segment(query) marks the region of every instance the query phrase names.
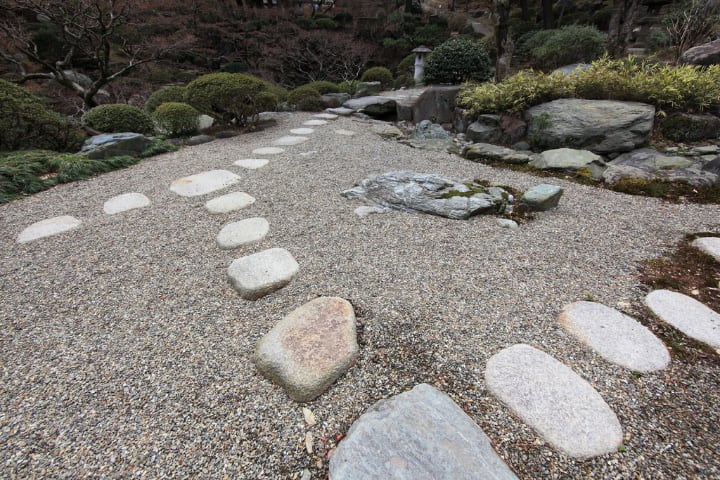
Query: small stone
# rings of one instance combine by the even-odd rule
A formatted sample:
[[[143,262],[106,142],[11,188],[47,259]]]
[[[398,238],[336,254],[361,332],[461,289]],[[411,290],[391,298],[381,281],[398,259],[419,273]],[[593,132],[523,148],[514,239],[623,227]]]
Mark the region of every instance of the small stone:
[[[525,192],[520,199],[519,204],[521,207],[529,211],[546,211],[556,207],[563,193],[563,189],[557,186],[546,184],[541,184],[530,189]]]
[[[269,224],[267,220],[263,218],[249,218],[237,222],[231,223],[223,227],[219,233],[216,240],[218,246],[222,249],[232,249],[250,243],[258,241],[265,237],[269,229]]]
[[[241,159],[234,162],[234,165],[239,166],[243,168],[250,169],[257,169],[261,168],[265,166],[270,162],[266,159]]]
[[[715,258],[720,263],[720,237],[702,237],[696,239],[692,242],[692,246]]]
[[[338,116],[337,114],[327,113],[322,113],[314,115],[315,118],[326,120],[335,120],[339,117]]]
[[[185,141],[185,144],[189,146],[195,146],[214,141],[216,138],[213,136],[205,134],[198,135],[192,136]]]
[[[497,225],[503,228],[512,229],[510,230],[515,230],[519,228],[518,224],[514,220],[500,218],[496,220]]]
[[[284,136],[272,142],[274,143],[272,144],[286,146],[297,145],[303,143],[309,139],[308,137],[300,136]]]
[[[355,209],[354,212],[357,216],[361,217],[365,217],[371,214],[376,214],[385,213],[391,210],[383,207],[375,206],[360,206]]]
[[[277,147],[262,147],[251,151],[255,155],[275,155],[283,153],[285,150],[281,148]]]
[[[311,432],[307,432],[305,436],[305,443],[306,451],[310,456],[313,452],[313,436]]]
[[[403,136],[403,132],[395,126],[390,124],[376,124],[371,127],[371,131],[376,134],[384,138],[395,138]]]
[[[244,299],[251,300],[256,300],[286,286],[292,280],[299,270],[299,266],[293,257],[287,250],[279,248],[272,248],[261,252],[234,260],[228,269],[228,276],[231,283]]]
[[[663,321],[671,325],[693,339],[706,343],[716,349],[720,348],[720,314],[691,297],[675,292],[667,290],[656,290],[647,295],[645,302],[652,311]]]
[[[213,170],[175,180],[169,188],[180,196],[189,197],[204,195],[227,187],[239,182],[240,178],[238,175],[226,170]]]
[[[211,214],[220,214],[227,213],[244,208],[252,204],[256,201],[255,198],[243,192],[236,192],[228,194],[213,199],[206,202],[205,207]]]
[[[112,198],[105,202],[103,209],[105,213],[111,215],[134,209],[141,208],[150,205],[150,200],[145,195],[138,193],[127,193],[125,194],[119,195]]]
[[[352,131],[344,129],[338,129],[334,131],[336,134],[346,136],[354,136],[356,133]]]
[[[29,226],[22,231],[17,238],[17,243],[25,243],[29,242],[68,231],[78,227],[82,222],[76,218],[71,216],[59,216],[37,222]]]
[[[298,128],[294,129],[291,129],[290,132],[294,135],[308,135],[314,133],[315,130],[310,128]]]
[[[313,426],[317,424],[316,418],[313,412],[307,408],[303,407],[302,411],[305,421],[309,426]]]
[[[303,125],[308,126],[320,126],[328,124],[328,121],[324,120],[317,119],[315,120],[309,120],[305,122],[303,122]]]
[[[304,469],[301,476],[300,480],[312,480],[311,472],[308,469]]]

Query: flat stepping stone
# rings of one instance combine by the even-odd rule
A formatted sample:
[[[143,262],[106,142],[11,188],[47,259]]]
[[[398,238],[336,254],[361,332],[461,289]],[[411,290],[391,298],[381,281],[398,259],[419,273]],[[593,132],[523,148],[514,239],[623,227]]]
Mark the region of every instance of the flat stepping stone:
[[[181,196],[187,197],[191,197],[203,195],[226,188],[240,181],[240,176],[226,170],[213,170],[175,180],[169,189]]]
[[[212,199],[205,203],[205,207],[211,214],[220,214],[227,213],[244,208],[254,203],[256,199],[248,194],[243,192],[234,192]]]
[[[305,122],[303,122],[303,125],[308,126],[320,126],[328,124],[328,121],[324,120],[317,119],[313,120],[309,120]]]
[[[651,331],[634,319],[600,303],[582,301],[566,305],[560,315],[559,321],[563,328],[579,340],[587,345],[608,361],[634,371],[643,372],[650,372],[666,368],[670,362],[670,356],[666,347]]]
[[[275,155],[283,153],[285,150],[279,147],[262,147],[251,151],[255,155]]]
[[[234,260],[228,269],[228,276],[232,285],[240,294],[244,298],[250,300],[256,300],[277,290],[287,285],[299,271],[299,266],[293,257],[287,250],[280,248],[274,248]]]
[[[243,168],[250,169],[257,169],[261,168],[265,166],[270,162],[266,159],[241,159],[234,162],[234,165],[239,166]]]
[[[338,116],[337,114],[327,113],[320,113],[312,116],[315,118],[326,120],[335,120],[339,117]]]
[[[346,136],[354,136],[356,133],[352,131],[344,129],[338,129],[334,131],[336,134]]]
[[[292,399],[298,402],[307,402],[316,398],[324,392],[355,363],[359,350],[356,335],[356,321],[353,307],[348,301],[337,297],[319,297],[294,310],[274,326],[258,343],[254,357],[254,361],[259,371],[265,376],[282,387]]]
[[[309,139],[308,137],[300,136],[284,136],[272,142],[273,144],[286,146],[297,145],[303,143]]]
[[[219,233],[216,239],[217,245],[222,249],[230,249],[239,247],[239,246],[258,241],[265,237],[269,230],[269,224],[267,220],[263,218],[256,217],[234,222],[224,226]]]
[[[80,226],[82,222],[73,216],[59,216],[37,222],[24,229],[17,237],[17,243],[25,243],[71,230]]]
[[[566,366],[544,352],[524,344],[518,344],[503,350],[491,357],[486,366],[485,377],[489,390],[548,442],[563,453],[571,457],[583,459],[597,456],[616,451],[623,438],[622,430],[616,415],[593,387]]]
[[[329,471],[329,480],[354,479],[479,479],[509,480],[518,478],[494,451],[488,438],[480,427],[456,404],[445,394],[427,384],[419,384],[411,390],[376,403],[355,422],[330,458]]]
[[[148,197],[139,193],[126,193],[114,197],[106,201],[103,208],[105,213],[111,215],[147,206],[151,203]]]
[[[714,257],[716,261],[720,262],[720,237],[702,237],[696,239],[692,242],[692,246],[699,249],[705,253]]]
[[[310,128],[298,128],[294,129],[291,129],[290,132],[294,135],[308,135],[314,133],[315,130]]]
[[[342,116],[349,116],[355,112],[355,110],[350,108],[342,107],[338,107],[336,108],[332,108],[326,109],[328,112]]]
[[[650,309],[663,321],[682,331],[685,335],[709,345],[716,349],[720,349],[720,314],[719,314],[695,299],[677,292],[666,290],[656,290],[647,295],[645,302]]]

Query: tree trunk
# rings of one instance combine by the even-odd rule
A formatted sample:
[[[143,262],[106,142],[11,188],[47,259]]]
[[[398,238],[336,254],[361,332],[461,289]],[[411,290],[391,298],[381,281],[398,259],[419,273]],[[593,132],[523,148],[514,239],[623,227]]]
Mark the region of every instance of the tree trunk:
[[[512,40],[509,34],[509,24],[510,0],[494,0],[494,6],[495,10],[494,14],[495,20],[495,35],[497,55],[495,70],[495,77],[496,81],[502,81],[509,73],[513,51],[513,45]]]
[[[554,28],[553,0],[541,0],[542,10],[543,29],[550,29]]]
[[[641,0],[615,0],[608,30],[607,45],[608,53],[614,58],[620,58],[626,56],[630,37],[636,21],[640,8]]]
[[[528,0],[519,0],[518,4],[521,11],[521,19],[524,21],[529,21],[530,19],[530,14]]]

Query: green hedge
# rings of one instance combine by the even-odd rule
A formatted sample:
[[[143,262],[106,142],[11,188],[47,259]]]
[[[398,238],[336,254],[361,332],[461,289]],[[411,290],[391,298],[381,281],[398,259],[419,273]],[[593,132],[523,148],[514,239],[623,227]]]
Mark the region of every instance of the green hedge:
[[[288,103],[295,105],[298,110],[309,111],[318,111],[322,109],[321,94],[315,89],[309,86],[302,86],[290,91],[288,98]]]
[[[569,26],[558,29],[541,30],[528,34],[521,39],[519,48],[520,52],[528,57],[535,66],[543,68],[555,68],[565,65],[582,62],[589,62],[600,58],[605,51],[605,35],[594,27],[590,26]]]
[[[370,68],[363,73],[361,77],[361,82],[373,82],[377,81],[381,83],[383,88],[388,88],[392,87],[393,81],[393,76],[391,71],[388,68],[379,66]]]
[[[153,113],[153,117],[158,125],[163,131],[172,136],[177,136],[195,133],[198,129],[199,125],[199,117],[200,113],[194,108],[186,103],[176,102],[168,102],[159,105]]]
[[[86,113],[83,117],[83,123],[89,127],[104,133],[128,132],[132,132],[144,134],[150,134],[154,133],[154,124],[152,118],[147,112],[140,108],[132,105],[122,104],[105,104],[93,108]]]
[[[339,93],[340,91],[338,84],[328,81],[316,81],[303,85],[303,86],[312,88],[318,91],[322,95],[329,93]]]
[[[158,106],[164,103],[173,102],[184,102],[185,91],[185,87],[172,85],[163,87],[152,93],[146,102],[144,107],[149,113],[153,113]]]
[[[438,46],[430,55],[427,60],[424,72],[425,82],[429,84],[438,83],[451,83],[455,84],[467,81],[484,81],[492,76],[490,61],[487,53],[480,44],[470,39],[460,38],[453,38]]]

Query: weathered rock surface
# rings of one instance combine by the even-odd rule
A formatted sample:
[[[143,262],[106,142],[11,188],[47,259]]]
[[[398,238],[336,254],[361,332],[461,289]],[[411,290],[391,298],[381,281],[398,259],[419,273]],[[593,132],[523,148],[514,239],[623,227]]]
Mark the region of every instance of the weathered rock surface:
[[[71,216],[59,216],[37,222],[27,227],[21,232],[17,238],[17,243],[25,243],[61,233],[74,229],[80,226],[82,222],[76,218]]]
[[[222,189],[226,188],[236,183],[240,180],[239,176],[227,170],[213,170],[175,180],[170,186],[170,190],[181,196],[190,197],[204,195]]]
[[[641,149],[621,155],[608,163],[608,167],[603,173],[603,178],[606,183],[613,184],[624,178],[633,178],[674,182],[682,182],[697,186],[709,186],[718,181],[718,175],[703,169],[705,163],[702,159],[680,156],[668,156],[651,149]]]
[[[702,237],[696,239],[692,242],[692,246],[699,249],[705,253],[712,256],[720,263],[720,237]]]
[[[125,133],[111,133],[92,136],[86,140],[80,152],[92,159],[102,159],[114,156],[120,156],[124,155],[137,156],[145,150],[152,144],[152,140],[139,133],[123,132]]]
[[[694,47],[687,50],[681,55],[680,62],[682,63],[694,65],[702,65],[706,66],[716,64],[720,64],[720,39]]]
[[[500,162],[516,164],[521,164],[528,163],[532,158],[528,155],[508,148],[485,143],[475,143],[465,148],[462,153],[463,157],[473,161],[479,161]]]
[[[216,242],[219,248],[224,249],[232,249],[240,246],[258,241],[265,237],[269,230],[269,224],[267,220],[263,218],[256,217],[246,219],[228,224],[223,227],[216,238]]]
[[[488,438],[482,430],[467,414],[445,394],[427,384],[419,384],[411,390],[376,403],[354,423],[330,458],[330,480],[366,479],[391,479],[414,480],[420,479],[487,480],[506,480],[517,479],[515,475],[495,452]]]
[[[563,193],[563,189],[557,186],[546,184],[541,184],[526,191],[521,197],[519,201],[519,206],[528,211],[546,211],[556,207]]]
[[[538,432],[540,436],[566,455],[581,459],[593,457],[616,451],[623,438],[622,428],[615,414],[594,388],[566,366],[549,355],[528,345],[518,344],[500,351],[487,362],[485,377],[489,390],[526,423]]]
[[[429,120],[423,120],[417,124],[411,138],[417,140],[439,139],[446,140],[450,139],[450,135],[440,124],[434,123]]]
[[[114,197],[108,200],[104,203],[103,210],[106,214],[112,215],[134,209],[142,208],[151,204],[149,198],[142,194],[138,193],[126,193]]]
[[[196,135],[192,136],[184,141],[185,145],[191,146],[195,146],[214,141],[216,137],[209,135],[205,134]]]
[[[211,214],[220,214],[227,213],[244,208],[252,204],[256,201],[255,198],[244,192],[233,192],[210,200],[206,202],[205,207]]]
[[[586,169],[595,179],[602,179],[602,174],[606,168],[606,164],[602,157],[587,150],[581,150],[565,148],[547,150],[537,155],[530,163],[531,166],[540,169],[558,169],[576,171],[574,170]]]
[[[367,96],[363,97],[352,99],[344,103],[343,106],[368,115],[372,117],[379,118],[395,115],[396,111],[396,100],[388,97],[376,96]]]
[[[319,297],[294,310],[274,326],[258,343],[254,357],[254,361],[259,371],[265,376],[282,387],[293,400],[300,402],[308,402],[315,399],[325,391],[352,366],[356,359],[359,351],[356,335],[356,322],[353,307],[348,301],[337,297]]]
[[[350,199],[360,199],[373,205],[409,212],[422,212],[454,219],[466,219],[474,215],[484,213],[501,213],[505,211],[511,197],[509,193],[498,187],[484,187],[473,184],[472,189],[466,185],[438,175],[403,171],[396,171],[362,180],[359,186],[343,192],[343,196]]]
[[[441,124],[452,123],[454,120],[455,101],[460,89],[460,85],[449,85],[447,86],[430,86],[415,99],[412,108],[412,121],[417,123],[426,120],[433,119],[434,122]]]
[[[329,108],[325,110],[329,113],[334,114],[341,116],[350,116],[353,112],[354,114],[354,110],[349,108],[343,107],[339,107],[335,108]]]
[[[396,138],[400,137],[404,135],[402,131],[394,125],[387,123],[379,123],[371,126],[371,131],[376,134],[382,137],[387,138]]]
[[[234,260],[228,269],[228,276],[232,285],[244,299],[255,300],[286,286],[295,276],[299,270],[299,266],[292,255],[287,250],[280,248],[273,248]]]
[[[600,100],[560,99],[530,108],[525,113],[525,119],[528,124],[528,140],[534,149],[542,150],[566,147],[589,150],[599,154],[630,151],[647,143],[653,125],[655,110],[653,106],[641,103]]]
[[[656,290],[647,295],[645,302],[650,309],[662,320],[678,329],[688,336],[720,350],[720,314],[719,314],[695,299],[677,292],[666,290]]]
[[[500,125],[500,115],[481,115],[477,120],[469,125],[465,131],[466,138],[473,142],[480,143],[493,144],[499,142],[503,135]]]
[[[666,368],[670,361],[670,356],[666,347],[651,331],[634,319],[614,309],[595,302],[582,301],[566,305],[561,312],[559,321],[563,328],[579,340],[587,345],[608,361],[634,371],[649,372]]]

